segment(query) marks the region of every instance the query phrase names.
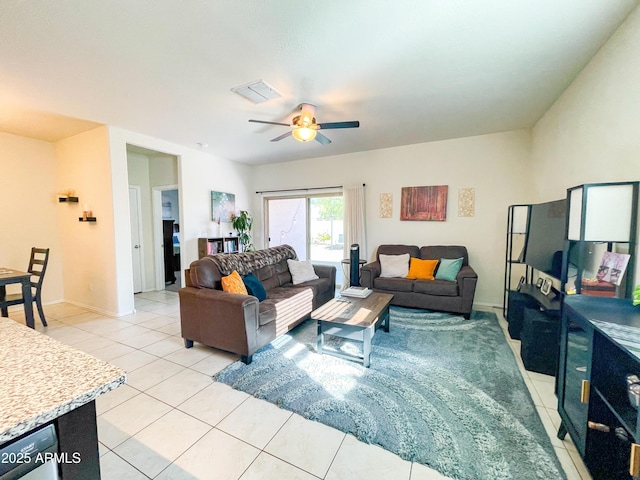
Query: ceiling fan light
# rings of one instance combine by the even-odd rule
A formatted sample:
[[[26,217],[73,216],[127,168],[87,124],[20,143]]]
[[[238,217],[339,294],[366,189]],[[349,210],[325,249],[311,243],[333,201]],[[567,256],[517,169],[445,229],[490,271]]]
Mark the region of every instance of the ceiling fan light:
[[[300,128],[295,128],[292,132],[293,137],[297,140],[301,142],[306,142],[314,140],[316,136],[316,130],[312,128],[298,127]]]
[[[315,119],[314,118],[316,106],[309,104],[300,104],[301,112],[299,118],[299,124],[303,126],[308,126],[313,124]]]

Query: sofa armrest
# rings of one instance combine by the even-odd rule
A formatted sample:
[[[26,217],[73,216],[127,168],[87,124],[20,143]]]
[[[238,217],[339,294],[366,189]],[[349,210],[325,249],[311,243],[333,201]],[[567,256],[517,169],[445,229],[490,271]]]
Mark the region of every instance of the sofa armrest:
[[[381,273],[381,269],[380,262],[376,261],[365,265],[361,267],[360,272],[360,285],[364,287],[368,287],[369,289],[373,289],[374,283],[375,278],[379,277]]]
[[[467,312],[471,312],[478,278],[476,272],[469,265],[462,267],[456,278],[459,288],[460,295],[462,299],[463,311]]]
[[[255,296],[228,293],[223,291],[205,288],[186,287],[179,290],[182,337],[186,339],[193,340],[215,347],[243,354],[246,349],[250,350],[256,342],[256,337],[259,326],[259,302]]]
[[[468,278],[473,278],[477,279],[477,275],[475,271],[471,266],[467,265],[468,266],[463,266],[458,273],[456,279],[458,283],[461,283],[463,279]]]
[[[328,265],[313,265],[314,271],[318,277],[323,278],[327,278],[333,286],[333,290],[335,290],[336,272],[336,267]]]

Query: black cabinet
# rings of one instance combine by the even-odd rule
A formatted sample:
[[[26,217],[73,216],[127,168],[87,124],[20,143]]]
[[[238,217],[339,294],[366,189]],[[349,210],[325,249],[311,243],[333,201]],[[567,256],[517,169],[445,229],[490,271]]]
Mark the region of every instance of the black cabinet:
[[[529,294],[522,292],[511,290],[508,293],[507,315],[506,319],[508,323],[508,331],[511,338],[514,339],[520,340],[524,319],[525,309],[537,307],[537,303]]]
[[[509,335],[513,338],[521,340],[521,356],[524,366],[528,370],[555,376],[557,363],[559,344],[560,307],[561,305],[560,296],[553,293],[545,296],[535,285],[523,284],[519,291],[509,291],[507,317]]]
[[[640,474],[640,434],[638,408],[631,402],[628,394],[627,375],[640,375],[640,309],[632,306],[631,301],[627,299],[592,297],[581,295],[566,296],[562,311],[560,362],[558,373],[558,409],[562,422],[558,435],[561,439],[568,431],[594,479],[630,479]]]
[[[571,309],[565,308],[562,325],[560,352],[560,365],[558,379],[558,389],[559,409],[564,425],[569,432],[579,452],[584,456],[585,451],[588,416],[588,400],[592,346],[593,329],[589,324],[579,320]]]
[[[559,350],[559,330],[560,324],[558,316],[544,311],[537,308],[526,308],[524,311],[524,318],[521,336],[521,357],[524,365],[527,370],[554,376],[556,375]]]

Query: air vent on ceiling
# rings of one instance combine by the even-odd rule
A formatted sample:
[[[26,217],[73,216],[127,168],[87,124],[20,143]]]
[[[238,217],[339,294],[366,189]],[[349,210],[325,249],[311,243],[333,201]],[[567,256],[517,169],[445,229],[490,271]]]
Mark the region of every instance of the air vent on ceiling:
[[[272,86],[262,80],[258,80],[253,82],[230,89],[236,93],[250,100],[255,103],[262,103],[269,100],[282,97],[282,95]]]

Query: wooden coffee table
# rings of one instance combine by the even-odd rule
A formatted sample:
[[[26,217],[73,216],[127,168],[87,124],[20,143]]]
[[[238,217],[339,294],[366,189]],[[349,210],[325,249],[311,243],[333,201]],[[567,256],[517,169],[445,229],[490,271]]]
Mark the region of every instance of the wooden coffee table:
[[[356,359],[362,362],[365,367],[370,367],[371,341],[377,328],[381,325],[385,332],[389,332],[389,305],[394,295],[374,292],[366,298],[342,297],[334,298],[311,313],[311,319],[317,321],[318,336],[317,341],[317,352],[321,354],[326,353],[351,360]],[[324,346],[324,338],[325,334],[356,340],[363,342],[363,356],[358,356],[349,355]]]

